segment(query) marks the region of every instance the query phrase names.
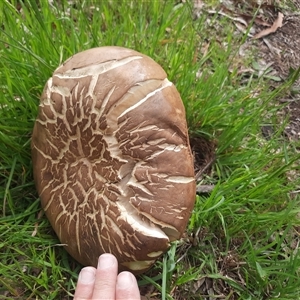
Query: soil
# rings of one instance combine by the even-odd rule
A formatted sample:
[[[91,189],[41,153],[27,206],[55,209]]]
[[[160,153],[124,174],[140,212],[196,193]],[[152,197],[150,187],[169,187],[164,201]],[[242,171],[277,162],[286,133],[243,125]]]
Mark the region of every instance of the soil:
[[[265,72],[270,80],[266,83],[271,91],[290,80],[296,72],[300,70],[300,0],[290,0],[288,5],[282,5],[283,2],[278,0],[254,0],[250,1],[240,0],[223,0],[221,4],[217,7],[212,7],[206,4],[206,1],[194,0],[194,4],[193,19],[199,18],[203,13],[208,12],[211,18],[215,18],[215,14],[228,18],[228,22],[234,22],[237,35],[241,32],[246,33],[255,15],[255,19],[248,34],[248,38],[240,48],[238,56],[234,60],[234,67],[238,66],[239,73],[251,73],[255,72],[261,75]],[[272,105],[283,107],[278,113],[278,128],[284,123],[283,137],[288,141],[296,141],[296,150],[300,152],[300,117],[300,77],[299,75],[288,92],[286,91],[276,98]],[[191,140],[191,144],[195,159],[195,166],[197,181],[199,182],[202,174],[210,171],[210,167],[214,160],[214,152],[215,146],[214,142],[200,141],[205,145],[205,149],[199,149],[199,143],[195,140]],[[272,32],[257,39],[254,36],[275,24],[279,14],[283,14],[283,20],[281,25]],[[266,125],[261,128],[263,136],[267,139],[271,138],[275,130],[272,125]],[[255,71],[250,67],[243,64],[249,55],[257,65]],[[206,186],[197,186],[197,193],[206,192]],[[216,34],[222,30],[217,23],[215,26]]]
[[[298,5],[299,12],[285,12],[283,26],[274,33],[262,39],[258,44],[260,57],[265,60],[268,65],[272,65],[275,75],[282,79],[283,81],[288,79],[294,71],[296,71],[300,66],[300,1],[294,5]],[[289,139],[300,140],[300,78],[294,84],[289,94],[285,98],[278,100],[287,104],[283,111],[283,117],[288,117],[289,121],[285,128],[285,134]],[[272,19],[276,18],[277,11],[269,9],[267,13],[269,14]]]
[[[249,37],[244,44],[240,48],[239,55],[236,59],[239,65],[242,64],[243,59],[247,59],[248,54],[252,55],[257,63],[261,70],[254,70],[262,73],[267,70],[271,71],[268,75],[275,79],[269,82],[270,90],[287,81],[300,66],[300,0],[290,0],[289,5],[283,4],[286,1],[272,0],[253,0],[249,1],[241,0],[223,0],[221,4],[217,7],[210,7],[204,3],[208,1],[194,0],[194,18],[199,18],[204,11],[209,11],[213,13],[212,17],[216,12],[221,16],[225,16],[236,25],[236,33],[241,32],[246,33],[248,28],[256,15],[255,20],[248,35]],[[284,134],[289,140],[300,140],[300,78],[297,79],[289,93],[285,93],[284,98],[277,99],[278,103],[273,103],[276,105],[285,103],[286,105],[279,115],[279,121],[283,122],[288,117],[288,124],[285,125]],[[283,14],[283,19],[282,26],[278,28],[273,32],[256,40],[254,36],[267,28],[266,24],[272,25],[278,17],[279,12]],[[252,72],[251,68],[242,65],[239,67],[240,73]],[[271,131],[267,128],[262,128],[262,131]]]
[[[193,19],[200,18],[203,13],[208,12],[211,18],[215,18],[215,14],[227,17],[229,22],[234,22],[237,35],[241,32],[246,33],[255,15],[255,20],[249,32],[248,38],[240,48],[238,58],[236,56],[234,65],[238,65],[239,73],[256,72],[260,75],[266,73],[270,79],[267,83],[270,92],[292,78],[296,71],[300,69],[300,0],[290,0],[289,6],[283,6],[281,1],[275,0],[248,1],[240,0],[225,0],[217,7],[211,7],[206,4],[206,1],[194,0],[194,4]],[[289,141],[300,141],[300,77],[298,76],[291,89],[276,98],[272,105],[276,106],[281,105],[282,109],[278,113],[278,120],[279,128],[284,123],[283,137]],[[216,145],[214,141],[210,141],[195,139],[191,139],[191,144],[195,162],[195,170],[198,183],[204,174],[208,174],[215,159],[214,152]],[[283,14],[283,20],[281,25],[273,32],[266,35],[258,39],[254,38],[256,34],[260,33],[275,23],[280,13]],[[266,125],[261,128],[262,134],[266,139],[270,139],[274,133],[274,129],[272,125]],[[243,64],[249,55],[257,65],[258,69],[254,70]],[[202,186],[198,185],[197,190],[198,193],[206,192],[211,190],[214,186]],[[216,34],[222,30],[217,23],[215,26]],[[261,6],[257,5],[259,1]],[[300,145],[297,150],[300,151]]]

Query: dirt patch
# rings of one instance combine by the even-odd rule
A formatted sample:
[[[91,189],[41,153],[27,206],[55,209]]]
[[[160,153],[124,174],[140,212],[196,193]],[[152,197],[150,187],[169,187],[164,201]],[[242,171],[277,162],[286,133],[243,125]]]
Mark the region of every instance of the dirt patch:
[[[230,22],[234,23],[236,29],[235,36],[239,36],[241,32],[248,35],[246,42],[240,47],[238,56],[233,59],[234,63],[233,68],[237,68],[239,74],[245,74],[246,78],[248,73],[256,73],[270,79],[268,85],[271,91],[283,83],[292,76],[293,72],[300,68],[300,0],[289,0],[289,6],[285,1],[273,0],[252,1],[238,0],[225,0],[216,7],[206,5],[204,1],[198,0],[194,0],[194,19],[199,18],[204,11],[208,12],[212,19],[217,13],[220,17],[226,17]],[[287,119],[289,120],[284,130],[284,136],[291,140],[300,140],[300,78],[298,78],[289,92],[278,98],[278,102],[272,105],[276,105],[285,103],[287,105],[278,113],[278,121],[282,123]],[[283,15],[283,21],[274,31],[266,35],[260,34],[273,26],[281,14]],[[253,62],[257,64],[254,69],[250,66],[245,66],[244,62],[250,54],[253,58]],[[218,28],[216,34],[223,29]],[[261,37],[256,39],[257,35]],[[219,26],[216,22],[215,26]]]
[[[260,58],[264,59],[267,65],[271,66],[275,71],[275,75],[279,77],[283,80],[285,80],[296,70],[300,67],[300,13],[296,14],[291,13],[290,15],[286,15],[284,18],[283,26],[274,33],[262,39],[258,44]],[[289,121],[285,129],[285,134],[289,139],[296,140],[300,140],[300,79],[298,79],[293,86],[289,94],[284,99],[280,99],[280,102],[286,102],[287,104],[283,111],[283,118],[289,117]],[[274,14],[270,17],[275,17],[276,12],[269,11],[268,14]]]

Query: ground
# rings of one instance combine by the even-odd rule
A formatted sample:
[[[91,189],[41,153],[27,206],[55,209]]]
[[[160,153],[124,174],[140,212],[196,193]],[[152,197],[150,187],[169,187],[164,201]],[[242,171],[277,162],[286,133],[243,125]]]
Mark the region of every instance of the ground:
[[[282,81],[287,80],[291,74],[291,72],[297,70],[300,66],[300,30],[300,1],[295,0],[293,4],[298,11],[282,10],[284,15],[283,24],[277,31],[261,39],[257,44],[258,50],[258,57],[265,61],[266,65],[271,66],[274,71],[274,75],[282,79]],[[280,103],[286,102],[287,106],[283,108],[283,120],[286,116],[289,120],[285,128],[285,133],[288,139],[300,140],[300,98],[299,94],[300,88],[300,80],[298,79],[287,97],[279,99]],[[279,10],[274,6],[268,6],[263,8],[263,12],[271,22],[275,20]]]
[[[271,78],[270,83],[270,89],[277,87],[285,81],[289,79],[292,75],[300,66],[300,0],[294,0],[283,6],[284,1],[254,1],[232,0],[226,0],[217,8],[205,4],[209,1],[194,0],[194,17],[198,19],[204,11],[213,13],[217,12],[222,16],[226,16],[235,23],[237,31],[242,31],[246,32],[247,28],[251,23],[255,14],[257,22],[254,22],[249,32],[247,41],[241,46],[237,60],[238,61],[240,72],[251,73],[257,71],[262,74],[264,73]],[[291,90],[282,98],[277,99],[278,103],[274,103],[274,105],[283,105],[281,114],[278,117],[281,123],[288,120],[285,126],[284,134],[287,139],[300,140],[300,78],[294,84]],[[278,17],[278,13],[283,13],[283,24],[276,31],[256,40],[253,36],[269,27],[264,26],[266,23],[272,25]],[[253,60],[256,61],[256,70],[245,67],[242,62],[248,54],[253,55]],[[262,128],[263,133],[267,138],[273,131],[269,125]],[[202,169],[198,163],[204,159],[197,157],[198,164],[195,166],[196,170]],[[214,157],[208,153],[207,162],[208,164]],[[201,149],[200,153],[204,153]],[[261,6],[257,5],[260,2]],[[212,151],[211,148],[208,152]]]
[[[296,70],[300,65],[300,30],[299,32],[300,24],[300,2],[295,2],[295,6],[297,5],[299,11],[295,13],[295,12],[284,11],[284,17],[283,26],[274,33],[262,39],[258,44],[258,48],[259,56],[269,65],[271,65],[275,72],[274,73],[283,80],[287,79],[293,70]],[[289,121],[285,129],[286,136],[290,139],[300,140],[300,103],[299,99],[300,83],[299,79],[295,84],[288,97],[280,100],[280,102],[284,102],[288,105],[284,109],[284,116],[289,117]],[[277,11],[271,8],[267,10],[270,19],[276,18]]]

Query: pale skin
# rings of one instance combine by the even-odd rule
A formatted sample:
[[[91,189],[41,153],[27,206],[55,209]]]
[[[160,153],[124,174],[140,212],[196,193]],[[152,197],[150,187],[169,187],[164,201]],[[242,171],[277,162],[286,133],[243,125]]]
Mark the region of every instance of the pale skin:
[[[74,300],[136,300],[140,300],[140,295],[136,279],[132,273],[124,271],[118,274],[118,263],[116,258],[110,254],[104,254],[99,257],[97,269],[93,267],[86,267],[82,269],[79,275],[74,297]]]

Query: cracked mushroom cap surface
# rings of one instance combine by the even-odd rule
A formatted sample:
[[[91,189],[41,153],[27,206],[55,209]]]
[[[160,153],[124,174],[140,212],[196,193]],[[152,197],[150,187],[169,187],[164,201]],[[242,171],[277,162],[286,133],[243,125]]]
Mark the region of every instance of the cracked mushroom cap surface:
[[[162,253],[168,250],[171,241],[180,239],[185,229],[194,205],[195,189],[193,158],[190,148],[184,107],[178,92],[172,83],[167,79],[165,71],[149,57],[130,49],[112,46],[96,48],[81,52],[73,56],[57,68],[46,84],[40,102],[38,116],[35,123],[31,143],[35,183],[45,212],[60,241],[71,256],[84,265],[97,265],[99,255],[103,253],[113,253],[119,261],[119,270],[129,270],[136,274],[146,271]]]

